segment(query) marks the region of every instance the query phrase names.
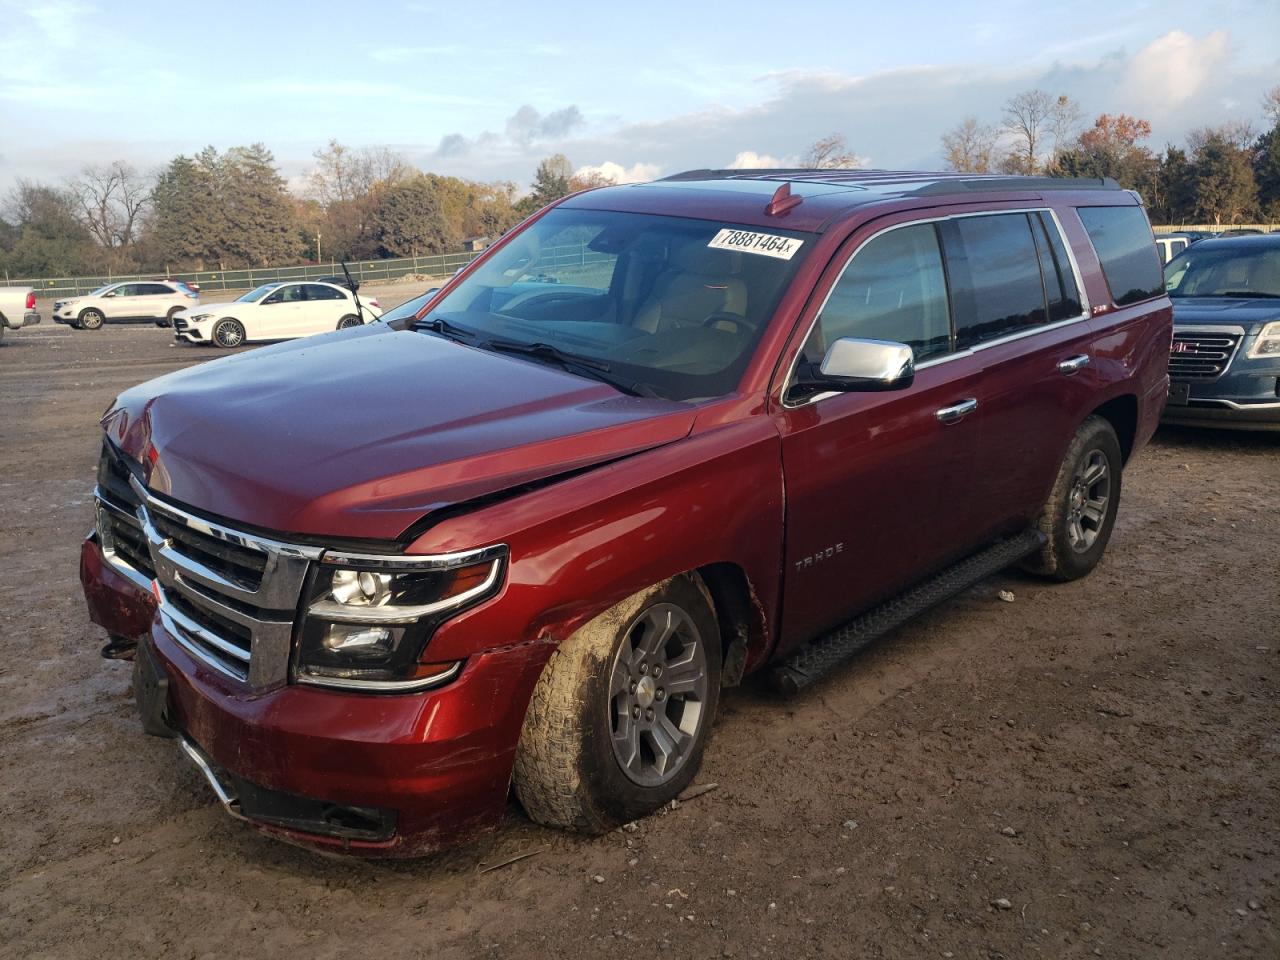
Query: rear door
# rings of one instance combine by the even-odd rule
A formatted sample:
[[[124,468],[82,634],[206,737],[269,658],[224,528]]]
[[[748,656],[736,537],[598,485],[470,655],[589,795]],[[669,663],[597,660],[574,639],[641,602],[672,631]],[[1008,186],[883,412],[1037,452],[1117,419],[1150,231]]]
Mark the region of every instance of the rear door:
[[[137,291],[137,317],[153,320],[165,317],[169,309],[176,304],[179,298],[173,289],[162,283],[144,283],[136,285]]]
[[[307,335],[335,330],[341,318],[349,313],[355,313],[354,306],[337,288],[324,284],[304,284]]]
[[[971,512],[984,508],[975,497],[974,451],[979,438],[982,364],[977,356],[956,352],[937,222],[907,222],[875,232],[849,257],[830,268],[839,273],[807,336],[799,363],[818,363],[832,341],[847,336],[908,342],[918,357],[914,383],[902,391],[805,396],[791,389],[776,416],[781,434],[786,494],[786,533],[781,653],[917,581],[971,547]],[[979,400],[979,411],[963,413]]]
[[[973,514],[979,524],[970,532],[976,540],[986,541],[1027,527],[1043,505],[1072,434],[1097,398],[1091,329],[1074,261],[1051,210],[997,212],[953,218],[941,227],[955,314],[958,348],[983,358],[983,391],[979,434],[975,446],[978,494],[989,509]]]

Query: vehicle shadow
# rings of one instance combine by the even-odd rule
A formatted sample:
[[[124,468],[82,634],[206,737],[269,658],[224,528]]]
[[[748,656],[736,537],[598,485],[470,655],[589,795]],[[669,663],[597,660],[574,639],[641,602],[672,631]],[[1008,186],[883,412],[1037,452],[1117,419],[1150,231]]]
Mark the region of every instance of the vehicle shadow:
[[[1280,451],[1280,429],[1270,430],[1254,430],[1222,429],[1166,424],[1161,424],[1153,439],[1154,444],[1174,450],[1181,448],[1208,451],[1218,450],[1225,452],[1250,454],[1255,453],[1268,454]]]

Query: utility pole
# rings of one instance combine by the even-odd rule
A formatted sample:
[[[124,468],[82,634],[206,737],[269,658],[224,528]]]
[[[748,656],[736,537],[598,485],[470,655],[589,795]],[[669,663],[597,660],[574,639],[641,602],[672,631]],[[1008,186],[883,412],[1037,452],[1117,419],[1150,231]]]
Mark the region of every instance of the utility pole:
[[[321,260],[321,234],[318,230],[315,235],[316,261],[318,264]]]

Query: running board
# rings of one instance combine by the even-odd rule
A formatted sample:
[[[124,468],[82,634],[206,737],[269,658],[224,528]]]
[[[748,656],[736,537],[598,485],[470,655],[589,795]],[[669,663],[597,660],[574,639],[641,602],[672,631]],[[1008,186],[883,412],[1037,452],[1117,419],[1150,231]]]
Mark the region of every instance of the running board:
[[[877,639],[931,607],[955,596],[989,576],[1023,559],[1043,546],[1047,538],[1040,531],[1032,529],[1010,539],[999,542],[946,569],[929,579],[808,643],[770,671],[771,686],[779,693],[791,697],[806,689]]]

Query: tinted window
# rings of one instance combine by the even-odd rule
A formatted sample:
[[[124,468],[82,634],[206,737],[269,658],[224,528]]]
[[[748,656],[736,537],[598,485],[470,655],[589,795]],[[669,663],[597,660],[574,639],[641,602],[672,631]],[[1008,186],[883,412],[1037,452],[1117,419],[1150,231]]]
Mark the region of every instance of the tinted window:
[[[162,284],[144,284],[139,286],[139,293],[142,295],[173,295],[176,291]]]
[[[342,292],[332,287],[320,284],[305,284],[306,299],[311,301],[324,300],[340,300],[344,299]]]
[[[1042,212],[1032,215],[1032,230],[1039,255],[1050,323],[1081,316],[1082,308],[1073,272],[1058,226],[1051,216]]]
[[[821,312],[815,332],[805,352],[810,362],[819,362],[827,346],[838,338],[851,337],[895,341],[911,345],[918,361],[950,350],[950,319],[945,277],[937,234],[933,224],[920,224],[891,230],[871,240],[857,252],[839,278]]]
[[[1078,212],[1098,256],[1114,302],[1118,305],[1126,305],[1159,296],[1163,289],[1160,257],[1147,218],[1140,206],[1117,207],[1081,207]]]
[[[137,285],[131,284],[122,284],[114,288],[113,292],[116,297],[127,297],[137,295]]]
[[[1023,213],[956,218],[943,226],[956,316],[957,348],[962,349],[1045,323],[1047,319],[1045,291],[1042,281],[1039,256],[1028,216]]]

